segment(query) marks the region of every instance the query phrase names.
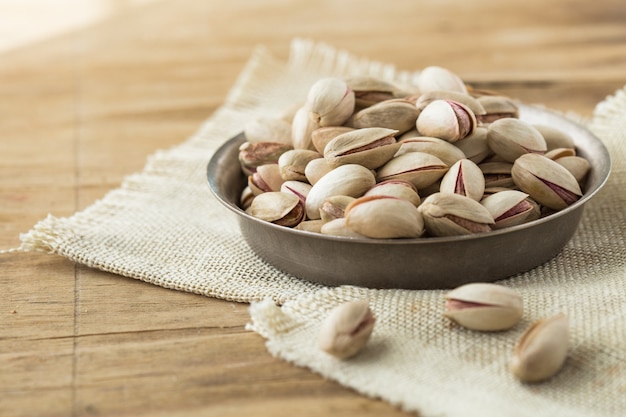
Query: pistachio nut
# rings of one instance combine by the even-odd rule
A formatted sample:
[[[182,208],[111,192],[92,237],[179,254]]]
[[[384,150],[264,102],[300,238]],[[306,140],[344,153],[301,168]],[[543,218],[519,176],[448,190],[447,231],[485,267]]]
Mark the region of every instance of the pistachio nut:
[[[252,143],[263,142],[276,142],[288,145],[292,145],[291,132],[291,127],[290,123],[280,118],[264,117],[257,117],[244,125],[244,134],[247,141]]]
[[[346,226],[361,235],[371,238],[418,238],[424,233],[424,223],[421,215],[413,204],[409,201],[393,197],[383,196],[363,196],[350,203],[345,211]]]
[[[513,164],[506,162],[485,162],[478,165],[483,173],[485,181],[485,187],[495,187],[514,188],[515,184],[512,179],[511,172]]]
[[[355,97],[354,93],[344,80],[337,78],[322,78],[314,83],[308,91],[307,100],[307,105],[310,110],[313,120],[321,126],[340,126],[351,116],[354,111],[355,105]]]
[[[346,209],[351,202],[356,199],[353,197],[342,195],[335,195],[329,197],[325,199],[320,209],[320,214],[322,222],[328,222],[335,219],[339,218],[343,218]]]
[[[383,80],[378,77],[366,76],[356,76],[348,78],[345,80],[348,85],[354,92],[356,106],[362,108],[370,106],[382,101],[397,98],[408,96],[410,93],[398,85],[388,81]]]
[[[563,166],[542,155],[534,154],[525,154],[517,159],[513,165],[511,172],[513,180],[520,189],[530,195],[532,199],[549,208],[556,210],[564,209],[575,202],[582,196],[582,192],[576,178]]]
[[[411,202],[416,208],[422,202],[416,188],[412,183],[404,180],[388,180],[378,183],[367,191],[363,196],[383,196],[399,198]]]
[[[427,197],[418,208],[423,217],[425,225],[426,231],[433,236],[452,236],[486,232],[491,230],[490,226],[494,221],[489,211],[478,202],[468,197],[457,194],[440,193],[436,193]]]
[[[309,219],[313,220],[321,218],[319,210],[326,198],[335,195],[345,195],[353,197],[360,197],[370,188],[375,185],[376,181],[373,173],[368,169],[360,165],[354,164],[346,164],[338,167],[330,171],[316,182],[312,187],[307,197],[306,204],[306,212]]]
[[[380,127],[397,130],[401,134],[414,128],[419,112],[415,105],[404,99],[392,99],[383,101],[361,110],[354,114],[350,125],[357,129],[366,128]]]
[[[555,160],[565,157],[576,156],[576,150],[573,148],[553,148],[545,153],[544,156],[550,159]]]
[[[481,126],[477,126],[472,134],[460,141],[455,142],[454,145],[456,147],[464,153],[464,157],[478,164],[482,162],[492,154],[492,152],[487,142],[487,128]]]
[[[463,104],[469,108],[477,117],[486,113],[485,109],[479,100],[466,93],[448,90],[434,90],[423,93],[419,96],[415,104],[416,108],[421,112],[427,105],[436,100],[449,100]]]
[[[321,226],[320,231],[321,234],[340,237],[355,238],[359,238],[363,239],[366,237],[361,235],[347,227],[345,217],[343,218],[339,218],[326,222]]]
[[[549,125],[537,124],[533,124],[533,127],[538,130],[543,137],[546,143],[548,150],[559,148],[574,148],[575,146],[573,139],[570,135],[566,133],[559,129]]]
[[[255,143],[245,142],[240,147],[238,157],[243,172],[247,175],[249,175],[255,171],[257,167],[266,164],[277,163],[280,156],[289,149],[293,149],[292,145],[289,145],[277,142],[259,142]]]
[[[391,159],[397,151],[400,146],[397,142],[394,135],[398,133],[397,130],[375,127],[358,129],[344,133],[331,140],[326,146],[323,154],[329,165],[334,168],[347,164],[358,164],[370,169],[375,169],[383,165]]]
[[[321,127],[313,131],[311,134],[312,143],[315,149],[321,154],[323,154],[325,146],[333,139],[340,134],[348,132],[355,129],[350,127],[344,126],[324,126],[326,127]]]
[[[523,305],[521,296],[515,290],[497,284],[487,283],[469,283],[456,288],[445,295],[446,305],[445,317],[468,329],[482,331],[499,331],[508,329],[516,325],[520,320],[523,314]]]
[[[278,165],[281,177],[285,180],[306,181],[305,168],[310,161],[314,159],[323,158],[317,151],[306,149],[293,149],[287,151],[280,156],[278,160]]]
[[[303,106],[295,113],[291,127],[292,127],[292,144],[294,149],[306,149],[315,150],[312,141],[312,132],[321,126],[318,119],[316,119],[310,109],[305,106]]]
[[[528,194],[515,190],[505,190],[487,196],[480,201],[483,206],[488,209],[494,219],[495,223],[491,229],[499,229],[525,223],[539,218],[541,213],[539,207],[533,200],[529,199]]]
[[[377,170],[377,180],[380,182],[392,179],[402,179],[410,182],[419,190],[432,184],[441,178],[448,169],[448,166],[435,156],[424,152],[410,152],[399,156],[396,156]]]
[[[318,345],[320,349],[340,359],[347,359],[357,354],[365,345],[369,339],[372,333],[376,319],[369,306],[368,300],[357,300],[343,303],[332,309],[321,325],[318,337]]]
[[[475,114],[466,106],[458,102],[450,100],[434,100],[425,107],[418,116],[416,123],[416,127],[420,135],[427,136],[436,137],[447,141],[453,143],[463,139],[472,134],[477,123]]]
[[[461,159],[451,166],[441,179],[440,190],[443,193],[453,193],[463,195],[477,201],[482,199],[485,187],[485,182],[483,173],[479,167],[475,163],[468,159]]]
[[[502,118],[519,118],[519,107],[509,98],[504,96],[494,95],[485,95],[477,98],[477,100],[483,107],[486,113],[479,115],[477,113],[477,118],[480,123],[488,124]]]
[[[322,158],[318,158],[310,161],[306,166],[304,172],[307,180],[312,186],[321,178],[333,169],[329,164],[326,159]]]
[[[461,149],[447,141],[437,138],[417,135],[410,137],[405,137],[399,140],[400,147],[395,156],[398,156],[410,152],[423,152],[428,153],[437,157],[449,167],[459,160],[465,158],[465,155]]]
[[[281,176],[278,164],[267,164],[257,167],[256,172],[255,172],[248,176],[248,185],[255,196],[265,192],[274,191],[279,191],[284,180]]]
[[[250,215],[265,221],[279,225],[289,227],[294,227],[305,219],[305,215],[304,206],[298,197],[292,194],[283,193],[278,191],[268,192],[256,196],[246,211]]]
[[[289,180],[284,182],[283,182],[279,190],[284,193],[290,193],[295,195],[302,201],[303,205],[309,192],[312,187],[309,183],[306,182]]]
[[[240,196],[240,207],[245,211],[251,204],[255,196],[249,186],[246,186],[242,191],[241,195]]]
[[[499,156],[504,160],[512,163],[520,156],[527,153],[537,153],[542,154],[546,152],[547,148],[546,142],[540,132],[531,125],[519,119],[511,118],[501,118],[488,125],[487,138],[489,146],[495,154]]]
[[[324,222],[321,220],[305,220],[301,222],[296,226],[293,228],[295,229],[308,232],[317,233],[321,233],[321,227],[323,226]]]
[[[567,357],[569,346],[569,324],[567,318],[564,314],[559,314],[536,321],[525,331],[515,346],[510,366],[511,371],[519,380],[530,383],[543,381],[555,375],[562,367]]]
[[[417,82],[417,86],[422,94],[435,90],[449,90],[463,93],[467,93],[467,89],[464,83],[460,77],[448,69],[437,66],[427,66],[420,73]]]
[[[565,167],[574,177],[580,184],[584,179],[590,170],[590,164],[588,160],[582,157],[578,156],[568,156],[566,157],[561,157],[554,160],[559,164]]]

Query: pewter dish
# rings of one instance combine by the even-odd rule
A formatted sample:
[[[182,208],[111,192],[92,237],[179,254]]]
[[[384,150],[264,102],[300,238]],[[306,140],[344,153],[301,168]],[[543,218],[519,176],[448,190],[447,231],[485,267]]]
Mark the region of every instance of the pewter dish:
[[[257,219],[245,213],[238,205],[241,192],[247,183],[238,161],[238,148],[245,140],[243,133],[227,141],[215,152],[207,167],[208,183],[217,200],[236,215],[242,236],[252,250],[263,260],[281,270],[301,279],[330,286],[353,285],[372,288],[441,289],[450,288],[471,282],[489,282],[506,278],[544,264],[559,254],[574,234],[580,222],[585,205],[602,187],[608,178],[611,165],[610,156],[604,144],[585,128],[551,111],[520,104],[520,119],[531,123],[549,125],[562,130],[573,137],[578,153],[589,161],[591,166],[582,198],[567,208],[543,218],[522,225],[480,234],[450,237],[432,237],[412,239],[360,239],[330,236],[287,228]]]

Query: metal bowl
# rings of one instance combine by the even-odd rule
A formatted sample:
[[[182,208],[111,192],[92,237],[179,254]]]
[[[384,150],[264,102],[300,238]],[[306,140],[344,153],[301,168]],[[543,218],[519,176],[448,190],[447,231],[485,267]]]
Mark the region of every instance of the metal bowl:
[[[329,236],[282,227],[252,217],[238,207],[241,192],[246,184],[246,179],[241,172],[238,160],[238,149],[245,139],[242,134],[230,139],[217,150],[207,167],[209,185],[217,200],[236,214],[243,237],[252,250],[265,261],[283,271],[302,279],[331,286],[347,284],[375,288],[433,289],[438,288],[450,288],[470,282],[486,282],[498,280],[529,270],[546,262],[559,254],[577,229],[586,203],[600,190],[609,176],[611,164],[609,154],[602,142],[586,129],[550,111],[520,104],[520,118],[531,123],[551,125],[571,135],[574,139],[578,154],[589,160],[591,167],[582,198],[564,210],[526,224],[482,234],[451,237],[434,237],[411,239],[359,239]]]

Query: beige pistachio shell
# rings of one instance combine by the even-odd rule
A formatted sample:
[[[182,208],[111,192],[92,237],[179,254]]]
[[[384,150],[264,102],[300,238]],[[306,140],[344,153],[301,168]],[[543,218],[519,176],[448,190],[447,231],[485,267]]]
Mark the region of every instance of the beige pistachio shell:
[[[387,163],[378,169],[377,174],[377,180],[380,182],[392,179],[402,179],[410,182],[419,190],[432,184],[441,178],[448,169],[448,166],[435,156],[424,152],[410,152],[393,158]]]
[[[346,359],[355,355],[365,346],[371,335],[376,321],[373,313],[369,307],[369,300],[358,300],[340,304],[331,311],[321,325],[318,337],[318,345],[320,349],[340,359]]]
[[[257,195],[265,192],[274,191],[279,191],[284,180],[281,176],[278,164],[267,164],[257,167],[256,171],[248,177],[248,184],[254,195]]]
[[[365,236],[361,235],[347,227],[345,218],[339,218],[326,222],[322,225],[320,230],[321,234],[335,236],[339,237],[356,238],[366,238]]]
[[[569,156],[563,157],[554,160],[559,164],[565,167],[574,177],[580,184],[584,179],[590,170],[590,164],[588,160],[584,158],[577,156]]]
[[[473,161],[466,159],[461,159],[451,166],[447,173],[442,177],[440,187],[440,192],[445,193],[453,193],[463,195],[477,201],[482,199],[485,187],[485,182],[483,173],[479,167]]]
[[[502,118],[519,118],[519,109],[515,102],[508,97],[496,95],[485,95],[477,98],[477,101],[483,106],[485,113],[477,116],[478,122],[486,124],[491,123]]]
[[[456,288],[445,295],[446,303],[446,309],[444,316],[467,329],[482,331],[500,331],[508,329],[516,325],[520,320],[523,314],[523,304],[521,296],[513,289],[500,285],[488,283],[471,283]]]
[[[465,158],[465,155],[461,149],[447,141],[438,138],[422,136],[413,136],[411,137],[405,137],[399,141],[400,147],[395,156],[398,156],[410,152],[423,152],[431,154],[437,157],[449,167],[459,160]]]
[[[394,99],[390,100],[386,100],[363,109],[354,114],[352,121],[352,127],[361,129],[365,128],[380,127],[397,130],[399,133],[403,133],[414,128],[419,112],[415,105],[403,99]]]
[[[455,142],[453,145],[463,152],[466,158],[477,164],[482,162],[492,154],[492,152],[487,142],[487,128],[481,126],[477,126],[472,134],[460,141]]]
[[[350,127],[344,126],[326,126],[317,129],[313,131],[311,135],[314,148],[321,154],[323,155],[325,146],[333,139],[341,134],[354,130],[355,129]]]
[[[288,227],[294,227],[299,223],[304,220],[304,208],[299,198],[292,194],[288,194],[277,191],[275,192],[266,192],[255,197],[250,206],[246,211],[248,214],[265,221]]]
[[[499,229],[525,223],[536,219],[540,217],[540,208],[536,203],[528,198],[528,194],[515,190],[505,190],[490,195],[481,200],[481,204],[488,209],[494,219],[495,223],[492,227],[494,229]]]
[[[576,156],[576,150],[573,148],[555,148],[548,151],[543,155],[547,157],[548,158],[554,160],[565,157]]]
[[[569,324],[567,318],[564,314],[558,314],[551,317],[539,320],[529,327],[517,342],[510,365],[511,372],[521,381],[531,383],[544,381],[555,375],[562,367],[568,355],[569,343]]]
[[[265,142],[276,142],[288,145],[292,145],[291,132],[291,124],[288,122],[280,118],[264,117],[258,117],[247,123],[244,128],[244,134],[247,141],[252,143]]]
[[[354,92],[355,96],[356,106],[361,108],[370,106],[382,101],[397,98],[405,97],[411,94],[411,91],[405,87],[379,78],[365,75],[355,76],[345,79],[348,85]]]
[[[355,96],[353,92],[344,80],[337,78],[322,78],[314,83],[309,90],[307,97],[307,104],[314,120],[321,126],[340,126],[351,116],[354,111],[355,105]]]
[[[582,192],[576,178],[563,166],[541,155],[535,154],[525,154],[517,159],[513,165],[511,172],[513,180],[520,189],[530,195],[532,199],[545,206],[555,210],[560,210],[565,208],[572,204],[582,196]]]
[[[452,236],[486,232],[491,231],[490,226],[494,221],[489,211],[478,202],[470,198],[458,194],[436,193],[427,197],[418,208],[424,219],[425,227],[429,234],[436,236]]]
[[[422,94],[432,91],[441,90],[455,91],[463,93],[467,93],[467,89],[464,83],[460,77],[451,71],[449,69],[437,66],[428,66],[421,71],[418,78],[417,86]]]
[[[477,99],[468,94],[455,91],[445,90],[432,90],[424,93],[420,95],[415,104],[416,108],[420,111],[433,101],[438,100],[450,100],[461,103],[468,107],[476,116],[485,114],[485,109]]]
[[[513,163],[519,156],[528,153],[545,153],[547,149],[546,143],[540,132],[531,125],[519,119],[511,118],[503,118],[495,121],[488,126],[487,139],[489,146],[493,151],[496,154],[506,161]]]
[[[285,180],[306,181],[305,169],[308,163],[314,159],[322,158],[322,155],[316,151],[305,149],[294,149],[285,152],[278,158],[278,165],[281,177]]]
[[[295,225],[294,229],[315,233],[321,233],[321,228],[324,223],[322,220],[306,220],[299,223],[296,227]]]
[[[276,163],[281,155],[288,150],[293,149],[292,145],[289,145],[277,142],[259,142],[255,143],[245,142],[239,148],[238,158],[243,172],[247,175],[249,175],[255,171],[258,166],[267,164]]]
[[[454,143],[465,138],[473,133],[477,123],[474,113],[466,106],[460,103],[450,100],[435,100],[428,104],[421,112],[416,121],[416,127],[420,135],[435,137]]]
[[[413,238],[420,237],[424,232],[424,223],[421,215],[413,204],[408,201],[393,197],[381,196],[365,196],[355,200],[346,208],[345,215],[347,227],[361,235],[371,238]]]
[[[306,204],[306,211],[308,218],[312,220],[321,218],[319,210],[326,198],[335,195],[345,195],[353,197],[360,197],[369,189],[375,185],[376,181],[372,171],[360,165],[355,164],[341,165],[329,172],[317,181],[312,187],[307,197]]]
[[[324,157],[332,168],[347,164],[358,164],[370,169],[375,169],[383,165],[391,159],[397,151],[400,146],[397,142],[394,136],[398,131],[396,130],[376,127],[358,129],[344,133],[331,140],[326,146],[324,150]]]
[[[356,199],[354,197],[342,195],[334,195],[326,198],[320,208],[320,214],[322,222],[328,222],[335,219],[344,217],[346,208]]]
[[[516,187],[511,175],[513,164],[506,162],[485,162],[478,165],[483,173],[485,181],[485,187],[488,188],[497,187],[512,188]]]
[[[574,148],[575,144],[573,139],[570,135],[563,131],[553,126],[540,124],[533,124],[533,127],[538,130],[543,137],[546,143],[548,150],[559,148]]]
[[[304,172],[307,180],[312,186],[321,178],[333,169],[325,158],[318,158],[310,161],[306,166]]]
[[[312,187],[309,183],[306,182],[289,180],[284,182],[281,186],[280,191],[286,193],[290,193],[296,195],[304,203],[309,192]]]
[[[312,141],[312,132],[321,127],[319,120],[308,107],[303,106],[295,113],[292,124],[292,144],[294,149],[306,149],[315,150]]]
[[[363,196],[383,196],[399,198],[411,202],[416,208],[422,202],[416,188],[412,183],[404,180],[387,180],[377,184],[366,192]]]
[[[242,191],[241,195],[240,196],[240,207],[245,211],[251,204],[255,196],[249,186],[246,186]]]

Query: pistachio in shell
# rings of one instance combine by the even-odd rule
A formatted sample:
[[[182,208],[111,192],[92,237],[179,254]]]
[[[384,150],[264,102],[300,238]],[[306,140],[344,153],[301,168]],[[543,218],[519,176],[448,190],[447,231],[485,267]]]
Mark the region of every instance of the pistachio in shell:
[[[244,134],[247,141],[252,143],[263,142],[276,142],[288,145],[292,145],[291,134],[291,127],[290,123],[280,118],[266,117],[258,117],[248,122],[244,127]]]
[[[307,106],[311,113],[311,118],[320,126],[340,126],[351,116],[354,111],[355,103],[355,97],[354,93],[344,80],[337,78],[330,77],[320,79],[314,83],[308,91],[307,100]]]
[[[376,169],[383,165],[391,159],[397,151],[400,146],[395,139],[396,130],[377,127],[366,128],[358,129],[341,134],[330,141],[326,146],[324,150],[324,157],[330,166],[335,168],[341,165],[350,164],[358,164],[370,169]]]
[[[317,151],[306,149],[293,149],[287,151],[280,156],[278,160],[278,165],[280,174],[284,181],[285,180],[306,181],[305,168],[310,161],[314,159],[323,158]]]
[[[478,202],[468,197],[457,194],[441,193],[436,193],[427,197],[418,208],[423,217],[426,231],[433,236],[453,236],[487,232],[491,230],[490,226],[494,223],[493,218],[487,209]]]
[[[455,91],[463,93],[467,93],[467,87],[460,77],[449,69],[438,66],[428,66],[423,68],[419,75],[417,84],[419,89],[422,94],[426,93],[430,91],[438,90]]]
[[[279,191],[284,180],[281,176],[278,164],[274,163],[259,166],[254,173],[248,176],[248,184],[254,195],[257,195],[265,192],[274,191]]]
[[[420,135],[427,136],[436,137],[447,141],[453,143],[463,139],[472,134],[477,124],[475,115],[468,107],[461,103],[450,100],[434,100],[425,107],[418,116],[416,123],[416,127]]]
[[[314,147],[319,153],[323,155],[325,146],[333,139],[341,134],[354,130],[354,128],[345,126],[325,126],[314,130],[311,134],[312,143]]]
[[[487,196],[481,200],[481,204],[488,209],[495,221],[494,225],[492,225],[492,229],[499,229],[525,223],[539,218],[541,213],[539,207],[534,201],[530,200],[528,194],[515,190],[504,190]]]
[[[351,123],[353,127],[358,129],[376,127],[380,127],[397,130],[400,134],[410,130],[415,126],[419,111],[413,103],[403,99],[393,99],[384,101],[363,109],[353,115]]]
[[[413,184],[408,181],[402,180],[388,180],[378,183],[367,191],[363,196],[383,196],[399,198],[409,201],[416,207],[422,202],[416,188]]]
[[[405,137],[399,140],[400,147],[395,156],[398,156],[410,152],[423,152],[428,153],[437,157],[449,167],[459,160],[465,158],[465,154],[460,148],[449,142],[438,138],[417,135],[415,136]]]
[[[504,160],[513,163],[518,157],[527,153],[533,153],[544,154],[547,150],[547,146],[543,137],[539,131],[531,125],[519,119],[511,118],[503,118],[495,121],[489,125],[487,133],[487,139],[489,146],[493,152]]]
[[[468,159],[461,159],[451,166],[441,180],[440,191],[444,193],[453,193],[463,195],[478,201],[482,199],[485,187],[485,182],[483,174],[480,168],[475,163]]]
[[[293,149],[293,145],[276,142],[258,142],[254,143],[248,142],[244,142],[239,148],[238,158],[243,172],[248,175],[256,171],[256,167],[267,164],[277,163],[280,156],[281,155],[288,150]]]
[[[250,215],[265,221],[273,223],[281,226],[294,227],[305,219],[305,215],[304,206],[298,197],[292,194],[283,193],[278,191],[268,192],[256,196],[246,211]]]
[[[361,235],[371,238],[413,238],[420,237],[424,232],[424,223],[421,215],[413,204],[409,201],[393,197],[381,196],[363,196],[350,203],[345,211],[346,226]]]
[[[388,162],[377,170],[377,180],[380,182],[392,179],[402,179],[410,182],[419,190],[425,188],[439,180],[445,173],[448,169],[448,166],[435,156],[424,152],[409,152],[393,158]]]

